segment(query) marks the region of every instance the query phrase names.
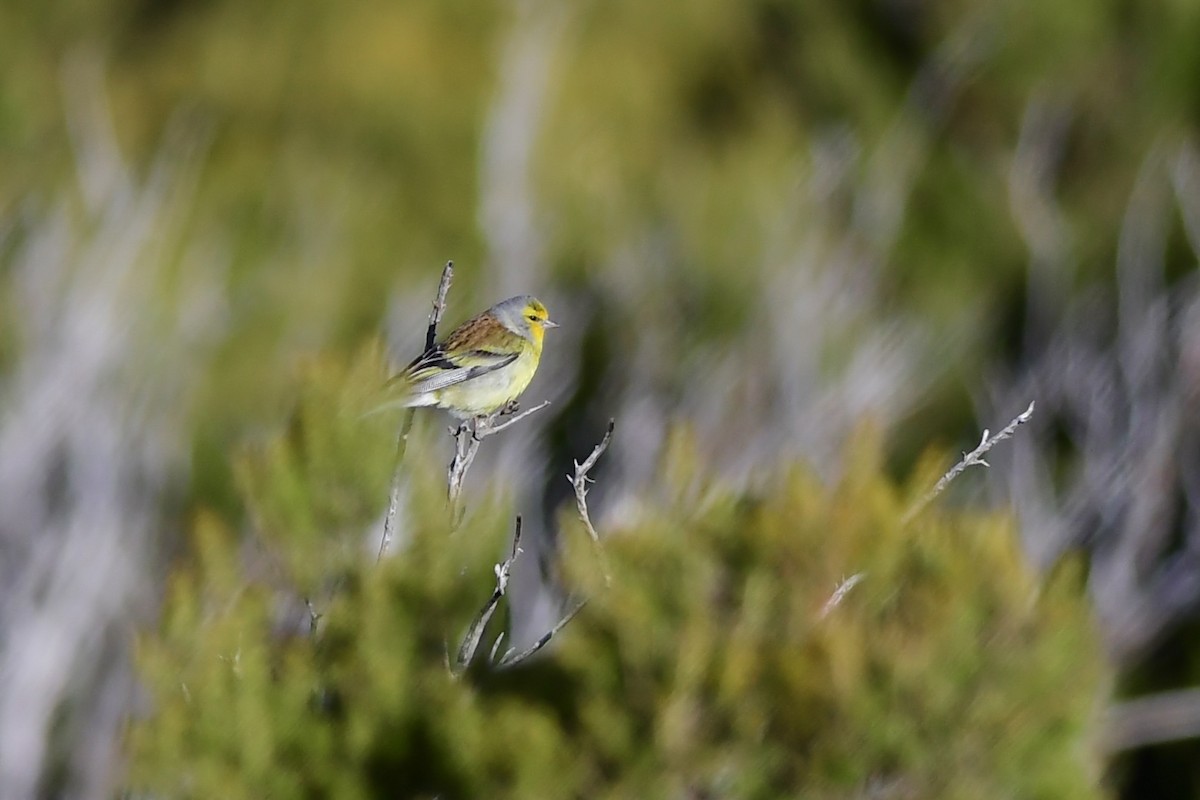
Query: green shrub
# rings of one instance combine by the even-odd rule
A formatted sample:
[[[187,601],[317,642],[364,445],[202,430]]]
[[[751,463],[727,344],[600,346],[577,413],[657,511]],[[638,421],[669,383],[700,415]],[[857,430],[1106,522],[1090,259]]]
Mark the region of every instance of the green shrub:
[[[315,637],[279,626],[280,583],[250,576],[235,534],[213,514],[196,519],[193,557],[170,580],[161,626],[139,642],[139,663],[153,696],[153,711],[129,730],[132,785],[162,798],[629,797],[939,797],[1080,798],[1101,796],[1088,736],[1104,679],[1078,578],[1069,566],[1044,585],[1022,561],[1009,520],[996,515],[930,510],[905,527],[899,519],[933,476],[927,469],[903,491],[882,475],[878,445],[866,436],[848,453],[844,477],[831,488],[799,465],[781,471],[751,493],[707,481],[684,432],[673,437],[660,484],[623,529],[607,531],[603,552],[612,583],[606,587],[595,551],[565,512],[561,574],[586,607],[540,655],[506,671],[478,665],[455,677],[446,666],[465,628],[492,589],[491,565],[506,548],[512,518],[498,503],[471,513],[458,533],[447,533],[437,470],[410,470],[412,485],[400,549],[378,565],[363,547],[350,558],[338,531],[364,531],[386,492],[387,456],[349,460],[346,451],[372,449],[331,410],[340,400],[311,390],[289,435],[243,460],[245,500],[285,580],[309,593],[324,577],[334,588]],[[410,463],[441,463],[417,436]],[[861,576],[835,607],[829,601],[841,578]],[[328,531],[337,560],[322,550],[319,531]]]

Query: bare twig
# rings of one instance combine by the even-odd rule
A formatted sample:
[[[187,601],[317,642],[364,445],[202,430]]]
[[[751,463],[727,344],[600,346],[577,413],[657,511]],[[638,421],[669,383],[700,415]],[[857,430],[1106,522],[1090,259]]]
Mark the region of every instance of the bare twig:
[[[851,575],[840,582],[833,593],[824,604],[818,616],[819,619],[825,619],[833,610],[839,606],[849,592],[866,577],[866,572],[859,572]]]
[[[587,490],[587,484],[592,481],[588,474],[608,447],[612,437],[616,421],[610,418],[604,437],[582,464],[574,461],[574,476],[567,476],[574,488],[578,513],[592,541],[598,543],[599,537],[590,519],[586,500]]]
[[[524,411],[519,412],[515,402],[494,416],[486,418],[487,426],[477,432],[477,436],[481,439],[489,435],[500,432],[526,417],[550,405],[550,401],[546,400],[539,404]]]
[[[517,515],[512,548],[509,557],[494,567],[496,580],[493,592],[470,626],[460,646],[452,674],[460,674],[469,666],[475,655],[485,629],[501,599],[506,593],[511,568],[521,552],[520,546],[522,531],[522,517]],[[499,645],[498,641],[493,650],[493,654]]]
[[[514,400],[504,408],[490,415],[477,417],[462,423],[451,432],[455,440],[455,455],[448,468],[447,480],[448,496],[451,514],[451,529],[455,531],[461,522],[464,510],[460,505],[460,498],[466,474],[474,460],[483,439],[501,431],[549,405],[549,401],[544,401],[540,404],[524,411],[518,412],[518,405]]]
[[[499,670],[515,666],[526,660],[546,646],[554,636],[574,618],[583,608],[588,603],[586,599],[577,602],[574,607],[547,632],[534,643],[524,650],[518,653],[511,648],[496,665]]]
[[[464,421],[451,433],[455,440],[455,455],[448,468],[447,481],[448,499],[451,511],[452,528],[456,528],[460,520],[459,501],[465,476],[477,453],[482,439],[472,430],[478,426],[476,421]]]
[[[393,473],[389,496],[389,502],[384,522],[384,528],[379,550],[377,556],[377,563],[381,560],[391,543],[394,533],[395,518],[397,511],[403,483],[402,478],[401,467],[414,420],[414,409],[405,409],[397,442],[395,456],[393,460]]]
[[[397,441],[396,452],[393,465],[393,475],[389,497],[389,503],[384,522],[384,529],[377,557],[377,562],[381,560],[389,547],[394,534],[395,519],[402,487],[401,468],[414,418],[414,409],[406,409]],[[431,310],[425,338],[424,352],[432,348],[436,341],[437,329],[446,308],[446,300],[453,276],[453,261],[448,261],[443,269],[434,303]]]
[[[603,562],[603,553],[599,548],[599,537],[590,519],[586,501],[588,474],[609,446],[616,422],[610,418],[604,437],[584,462],[574,462],[575,472],[574,476],[567,476],[574,486],[579,515]],[[498,661],[494,658],[499,645],[493,648],[492,662],[499,670],[515,666],[529,658],[546,646],[556,634],[572,620],[588,602],[584,599],[576,602],[569,612],[565,615],[548,631],[530,646],[519,652],[510,647]],[[604,572],[606,587],[612,581],[605,565]],[[498,602],[500,596],[494,593],[492,600]]]
[[[447,261],[441,276],[435,300],[432,307],[425,339],[425,344],[423,352],[431,349],[436,342],[437,328],[446,309],[446,300],[453,277],[453,261]]]
[[[517,406],[513,403],[497,414],[462,423],[455,431],[456,455],[451,465],[449,479],[452,520],[456,525],[462,515],[456,510],[463,478],[478,449],[481,439],[510,425],[527,415],[545,407],[547,402],[519,414],[515,413]],[[495,566],[496,582],[492,594],[472,623],[460,647],[453,674],[461,674],[474,658],[484,631],[506,590],[510,571],[520,552],[521,519],[518,515],[512,550],[509,558]],[[498,660],[503,633],[494,641],[488,662],[499,669],[515,666],[544,648],[556,634],[580,612],[586,603],[587,599],[579,601],[548,631],[530,646],[519,652],[510,646]],[[586,502],[588,474],[608,447],[616,422],[610,420],[604,437],[584,462],[575,462],[575,476],[570,478],[575,487],[579,514],[599,552],[599,537],[589,518]],[[605,583],[609,584],[610,578],[605,567]]]
[[[316,610],[310,599],[306,598],[304,600],[309,617],[309,632],[310,636],[315,636],[317,632],[320,619],[325,615]]]
[[[600,546],[599,537],[591,520],[587,504],[587,484],[594,481],[588,475],[610,444],[616,421],[610,418],[605,435],[584,462],[574,462],[574,476],[567,475],[567,480],[573,484],[578,514],[595,548],[604,577],[606,586],[611,585],[611,576],[603,551]]]
[[[499,650],[502,645],[505,638],[505,631],[500,631],[497,636],[490,651],[488,659],[488,663],[495,663]]]
[[[1026,410],[1016,417],[1003,429],[994,435],[990,435],[989,429],[984,429],[980,443],[975,449],[968,453],[937,482],[934,487],[906,512],[901,522],[906,525],[930,504],[935,498],[943,492],[950,483],[969,467],[975,465],[990,466],[983,456],[987,453],[998,443],[1011,437],[1017,428],[1031,419],[1036,403],[1031,401]]]

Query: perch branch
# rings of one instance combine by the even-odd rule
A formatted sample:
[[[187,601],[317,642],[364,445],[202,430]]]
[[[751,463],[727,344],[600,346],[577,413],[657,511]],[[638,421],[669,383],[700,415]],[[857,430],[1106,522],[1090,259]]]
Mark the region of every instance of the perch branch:
[[[950,483],[969,467],[975,465],[990,466],[983,457],[998,443],[1011,437],[1019,426],[1029,421],[1035,408],[1035,403],[1031,401],[1027,409],[1016,417],[1003,429],[992,436],[988,429],[984,429],[980,443],[975,449],[965,455],[959,462],[940,478],[933,488],[906,512],[901,522],[907,524],[929,505],[933,500],[945,490]]]
[[[499,432],[509,427],[524,418],[550,405],[550,401],[546,400],[539,404],[524,411],[518,412],[518,407],[515,401],[508,407],[492,417],[485,418],[487,425],[476,433],[477,437],[481,439],[485,437]]]
[[[377,557],[377,562],[381,560],[391,543],[394,533],[395,519],[402,487],[401,466],[406,450],[408,438],[411,432],[414,416],[414,409],[406,409],[397,442],[389,499],[389,503],[384,522],[384,528]],[[453,276],[453,261],[448,261],[443,269],[434,303],[430,314],[423,352],[432,348],[436,340],[437,329],[446,308],[446,300]]]
[[[448,468],[447,480],[448,496],[451,512],[451,530],[457,530],[464,514],[459,502],[466,474],[474,460],[483,439],[501,431],[549,405],[549,401],[544,401],[538,405],[524,411],[518,411],[518,405],[514,400],[498,412],[463,422],[451,432],[455,442],[455,455]]]

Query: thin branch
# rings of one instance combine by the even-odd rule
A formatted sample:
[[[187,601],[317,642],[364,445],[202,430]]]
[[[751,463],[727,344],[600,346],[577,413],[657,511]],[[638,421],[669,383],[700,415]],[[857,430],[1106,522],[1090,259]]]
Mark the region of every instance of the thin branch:
[[[509,557],[494,567],[496,580],[493,592],[470,626],[460,646],[452,674],[459,675],[469,666],[475,655],[485,629],[501,599],[505,595],[512,566],[521,552],[520,546],[522,531],[522,517],[517,515],[512,548]],[[499,646],[498,641],[492,652]]]
[[[504,408],[490,415],[477,417],[462,423],[451,432],[455,442],[455,455],[448,468],[447,481],[448,497],[451,513],[451,530],[456,530],[461,522],[464,511],[460,505],[460,498],[467,471],[473,462],[483,439],[505,429],[526,417],[548,406],[551,402],[547,401],[524,411],[518,412],[518,404],[514,400]]]
[[[851,590],[866,577],[866,572],[858,572],[844,579],[840,582],[831,596],[827,599],[818,615],[818,619],[825,619],[833,610],[839,606]]]
[[[400,469],[406,451],[407,443],[414,421],[414,409],[406,409],[403,418],[393,461],[393,473],[389,496],[388,508],[385,516],[383,533],[377,557],[377,563],[382,559],[390,545],[394,534],[395,518],[403,485],[402,474]]]
[[[437,328],[446,309],[446,300],[453,277],[453,261],[447,261],[441,276],[435,300],[432,307],[425,339],[424,352],[432,349],[436,342]]]
[[[586,530],[593,542],[598,542],[599,538],[596,530],[591,522],[586,500],[588,483],[592,482],[588,474],[608,447],[612,437],[615,425],[615,420],[610,418],[604,437],[582,464],[574,461],[574,476],[567,476],[574,488],[578,512]]]
[[[390,489],[388,510],[385,515],[384,528],[377,557],[377,563],[382,559],[391,543],[394,533],[395,519],[403,483],[400,469],[405,455],[408,439],[412,429],[414,417],[414,409],[406,409],[402,422],[393,463],[393,475]],[[436,340],[437,329],[446,308],[446,301],[453,275],[453,261],[448,261],[443,269],[434,303],[430,315],[425,340],[424,352],[432,348]]]
[[[488,659],[488,663],[494,663],[497,658],[497,654],[505,639],[505,631],[500,631],[497,636],[490,651]]]
[[[599,540],[598,534],[591,520],[587,504],[587,484],[594,481],[588,475],[610,444],[616,421],[610,418],[605,435],[584,462],[574,462],[574,476],[567,475],[567,480],[573,484],[578,514],[595,548],[604,578],[606,587],[611,585],[611,574]]]
[[[518,412],[515,403],[510,406],[511,410],[505,409],[493,417],[488,417],[487,427],[477,432],[477,436],[481,439],[489,435],[500,432],[526,417],[550,405],[550,401],[546,400],[541,403],[524,411]]]
[[[1011,437],[1017,428],[1031,419],[1036,403],[1031,401],[1027,409],[1015,418],[1003,429],[993,436],[989,436],[989,429],[984,429],[980,443],[974,450],[968,453],[938,481],[934,487],[906,512],[901,521],[902,524],[907,524],[929,505],[933,500],[945,490],[950,483],[969,467],[975,465],[990,466],[983,457],[998,443]]]
[[[511,648],[495,667],[499,669],[506,669],[517,665],[529,658],[546,646],[554,636],[574,618],[583,608],[588,603],[586,599],[580,601],[552,628],[533,644],[517,654]]]
[[[447,480],[448,500],[450,509],[451,529],[456,530],[461,520],[460,497],[466,473],[475,458],[482,439],[475,433],[474,428],[478,427],[477,421],[464,421],[451,433],[455,440],[455,455],[448,468]]]
[[[305,603],[309,617],[309,632],[310,636],[315,636],[317,632],[319,621],[324,615],[316,610],[310,599],[305,598]]]

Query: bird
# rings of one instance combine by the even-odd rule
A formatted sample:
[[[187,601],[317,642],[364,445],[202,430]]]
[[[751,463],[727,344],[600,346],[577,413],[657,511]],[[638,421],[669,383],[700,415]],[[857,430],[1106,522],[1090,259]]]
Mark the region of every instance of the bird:
[[[464,420],[486,416],[505,408],[524,392],[534,376],[541,358],[545,329],[559,327],[549,316],[546,307],[533,295],[519,295],[502,301],[458,326],[443,340],[425,351],[384,384],[384,401],[371,412],[400,407],[439,407]]]

